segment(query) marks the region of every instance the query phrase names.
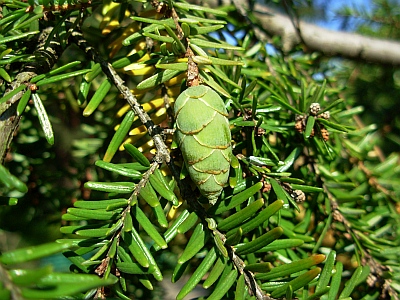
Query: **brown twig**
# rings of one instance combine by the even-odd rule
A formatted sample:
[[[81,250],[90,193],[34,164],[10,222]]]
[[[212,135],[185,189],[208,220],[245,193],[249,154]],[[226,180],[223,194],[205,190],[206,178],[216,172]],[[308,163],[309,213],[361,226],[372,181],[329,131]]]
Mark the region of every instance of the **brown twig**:
[[[388,279],[383,276],[384,271],[388,271],[389,268],[376,261],[369,253],[368,249],[363,249],[362,257],[360,263],[363,265],[368,265],[370,268],[370,273],[367,280],[367,284],[372,287],[380,286],[382,299],[385,299],[385,294],[387,293],[392,296],[397,300],[399,299],[396,292],[393,289],[390,284],[391,279]],[[334,220],[338,222],[343,224],[347,233],[346,237],[349,239],[359,239],[359,236],[356,230],[353,229],[350,223],[346,218],[340,211],[339,205],[334,196],[328,189],[324,183],[323,185],[324,191],[328,197],[331,207]]]
[[[368,179],[368,183],[374,188],[379,191],[383,193],[392,199],[396,198],[395,197],[395,193],[391,191],[390,191],[381,185],[376,178],[372,173],[365,165],[363,161],[358,161],[358,166],[361,171],[366,175]]]
[[[170,161],[170,154],[162,136],[163,131],[159,126],[154,124],[152,120],[142,107],[128,87],[124,83],[122,79],[115,70],[110,63],[109,63],[100,56],[93,47],[89,45],[83,37],[81,33],[75,30],[71,35],[72,41],[78,45],[92,60],[100,64],[102,70],[113,83],[122,95],[123,97],[129,104],[142,123],[146,126],[150,136],[153,138],[157,151],[156,155],[154,159],[158,164],[167,163]]]

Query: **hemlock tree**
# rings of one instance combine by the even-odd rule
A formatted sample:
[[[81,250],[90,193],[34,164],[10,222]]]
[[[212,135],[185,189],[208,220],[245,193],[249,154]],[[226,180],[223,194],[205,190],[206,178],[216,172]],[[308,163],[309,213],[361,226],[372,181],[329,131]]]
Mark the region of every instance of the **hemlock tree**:
[[[343,74],[332,68],[326,54],[398,66],[398,43],[371,38],[353,53],[350,46],[366,39],[356,34],[342,35],[343,45],[329,48],[306,32],[309,25],[296,19],[296,5],[284,5],[291,17],[272,11],[264,4],[235,1],[224,6],[210,1],[209,6],[178,1],[72,1],[2,1],[0,25],[0,75],[2,79],[0,106],[0,134],[1,228],[5,231],[17,230],[29,246],[15,250],[5,234],[0,257],[0,299],[65,298],[165,298],[163,280],[184,281],[176,297],[183,300],[200,283],[209,299],[397,299],[400,290],[399,267],[399,154],[380,151],[381,138],[374,124],[363,125],[359,115],[363,109],[349,99]],[[49,266],[30,268],[24,263],[62,253],[70,262],[70,272],[60,272]],[[266,41],[273,42],[274,47],[266,47]]]

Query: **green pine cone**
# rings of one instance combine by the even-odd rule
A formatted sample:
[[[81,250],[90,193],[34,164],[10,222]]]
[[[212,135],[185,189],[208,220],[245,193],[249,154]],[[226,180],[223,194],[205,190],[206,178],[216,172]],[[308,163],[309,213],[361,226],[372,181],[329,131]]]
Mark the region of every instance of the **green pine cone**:
[[[176,100],[174,107],[174,111],[176,122],[176,135],[179,146],[182,152],[187,169],[191,178],[196,184],[202,194],[208,199],[211,204],[215,204],[224,187],[227,183],[229,175],[230,162],[232,153],[231,142],[231,134],[227,117],[228,113],[220,96],[212,89],[203,85],[190,87],[182,92]]]

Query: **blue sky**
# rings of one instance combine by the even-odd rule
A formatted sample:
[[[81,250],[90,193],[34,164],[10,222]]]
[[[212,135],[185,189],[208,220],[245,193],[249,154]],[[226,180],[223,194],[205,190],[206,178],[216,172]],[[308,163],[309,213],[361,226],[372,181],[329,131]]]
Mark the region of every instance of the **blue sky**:
[[[336,12],[342,8],[346,6],[350,7],[354,7],[368,11],[371,11],[373,7],[373,0],[338,0],[334,1],[324,0],[320,0],[315,3],[321,3],[327,5],[327,9],[326,11],[327,17],[327,21],[319,21],[315,23],[329,29],[335,30],[339,30],[342,23],[340,19],[336,17]]]

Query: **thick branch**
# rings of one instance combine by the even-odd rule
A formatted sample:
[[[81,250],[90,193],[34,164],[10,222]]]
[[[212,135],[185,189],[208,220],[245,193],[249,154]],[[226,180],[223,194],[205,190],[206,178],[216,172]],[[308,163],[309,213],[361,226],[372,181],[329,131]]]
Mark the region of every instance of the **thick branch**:
[[[283,44],[283,51],[288,51],[297,45],[301,44],[305,45],[308,51],[318,51],[327,56],[340,56],[345,58],[361,60],[374,63],[385,64],[396,66],[400,66],[400,43],[395,41],[388,40],[369,37],[358,34],[352,33],[329,30],[300,20],[297,24],[298,28],[295,28],[291,19],[287,15],[283,14],[264,4],[256,3],[250,13],[259,20],[259,24],[266,33],[271,36],[281,36]],[[241,13],[248,11],[247,0],[224,0],[223,3],[233,2]],[[217,6],[219,1],[211,0],[206,3],[211,6]],[[199,3],[199,0],[192,0],[191,2]]]

